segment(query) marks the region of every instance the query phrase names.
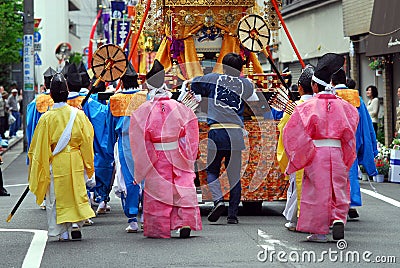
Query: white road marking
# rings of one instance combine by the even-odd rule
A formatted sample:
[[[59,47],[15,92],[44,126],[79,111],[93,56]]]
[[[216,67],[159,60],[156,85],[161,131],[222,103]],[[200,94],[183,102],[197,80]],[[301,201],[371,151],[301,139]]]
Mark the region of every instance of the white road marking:
[[[365,189],[361,188],[361,192],[369,195],[376,198],[388,203],[392,205],[400,208],[400,202],[391,198],[387,197],[383,195],[370,190]]]
[[[8,188],[9,187],[15,187],[26,186],[29,184],[25,183],[27,184],[17,184],[9,185],[5,185],[3,186]]]
[[[299,249],[295,247],[290,246],[283,242],[277,239],[273,239],[271,235],[268,234],[264,231],[260,229],[258,229],[258,245],[265,249],[269,251],[274,251],[275,249],[275,245],[277,245],[285,249],[288,249],[293,251],[297,251],[301,249]]]
[[[47,231],[42,230],[20,229],[1,229],[0,227],[0,232],[30,232],[34,234],[34,235],[27,252],[24,259],[22,266],[22,268],[40,268],[40,266],[46,245],[48,237],[47,235]]]

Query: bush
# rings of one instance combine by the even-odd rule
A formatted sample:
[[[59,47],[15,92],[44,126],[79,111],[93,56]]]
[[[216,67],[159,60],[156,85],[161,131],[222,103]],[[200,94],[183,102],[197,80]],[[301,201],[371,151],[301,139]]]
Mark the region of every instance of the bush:
[[[385,176],[388,176],[389,172],[389,167],[390,167],[389,163],[390,155],[390,149],[382,144],[378,142],[378,154],[375,159],[375,164],[379,175],[380,174],[381,174]]]
[[[379,174],[381,174],[385,176],[388,176],[389,172],[389,166],[390,168],[389,162],[386,158],[384,159],[377,159],[375,160],[376,166],[378,173]]]
[[[397,138],[393,139],[393,140],[389,147],[396,150],[400,150],[400,139],[398,138]]]
[[[371,70],[384,69],[385,67],[385,62],[386,62],[384,58],[380,57],[376,57],[378,58],[373,58],[371,62],[369,64],[369,68],[370,66]]]

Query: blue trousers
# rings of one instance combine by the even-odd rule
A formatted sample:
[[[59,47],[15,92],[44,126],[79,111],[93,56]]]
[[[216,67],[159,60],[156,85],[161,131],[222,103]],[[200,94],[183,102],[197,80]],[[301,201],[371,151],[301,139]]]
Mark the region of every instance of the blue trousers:
[[[230,192],[228,213],[228,217],[236,217],[238,213],[238,207],[240,202],[241,196],[241,184],[240,180],[241,162],[241,151],[219,150],[209,150],[207,157],[207,182],[213,198],[214,204],[224,199],[220,183],[218,178],[219,178],[220,171],[222,160],[225,159],[224,162],[230,186]]]
[[[17,135],[16,134],[16,133],[20,127],[21,123],[21,119],[20,114],[18,111],[12,111],[12,114],[15,118],[16,119],[14,123],[10,125],[9,133],[9,137]]]
[[[109,194],[111,190],[112,184],[113,166],[107,167],[96,167],[95,165],[96,185],[94,188],[95,198],[95,202],[99,203],[103,201],[107,202],[111,201],[110,200]]]

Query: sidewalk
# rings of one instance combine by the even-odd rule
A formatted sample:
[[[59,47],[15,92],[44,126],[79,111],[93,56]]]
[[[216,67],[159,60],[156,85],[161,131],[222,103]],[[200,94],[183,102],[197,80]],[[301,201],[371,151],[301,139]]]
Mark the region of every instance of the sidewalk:
[[[17,133],[16,137],[12,139],[8,140],[9,143],[7,148],[2,148],[1,152],[0,150],[0,155],[4,155],[5,153],[16,145],[23,140],[24,135],[22,130],[18,130]]]

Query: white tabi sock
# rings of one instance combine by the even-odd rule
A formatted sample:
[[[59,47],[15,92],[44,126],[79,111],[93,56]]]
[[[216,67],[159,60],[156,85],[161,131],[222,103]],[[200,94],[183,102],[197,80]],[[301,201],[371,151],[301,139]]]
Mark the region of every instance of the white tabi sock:
[[[106,208],[106,203],[103,201],[101,201],[98,207],[99,208],[103,208],[101,209]]]

